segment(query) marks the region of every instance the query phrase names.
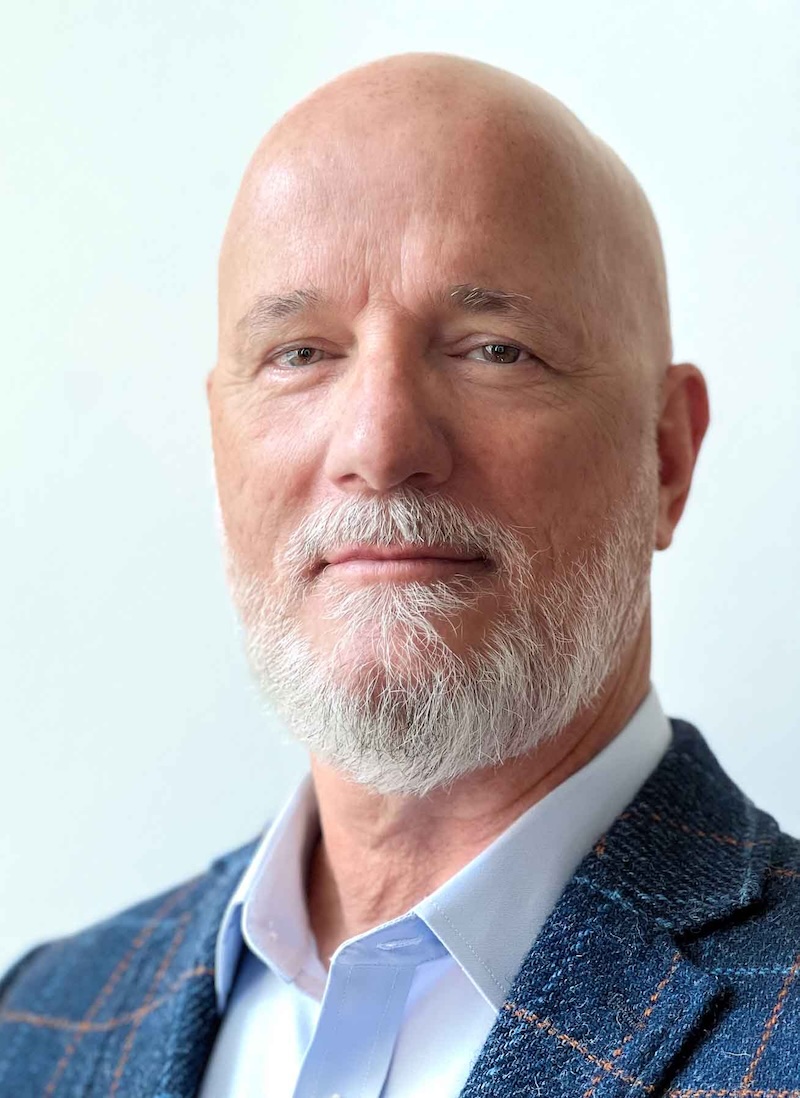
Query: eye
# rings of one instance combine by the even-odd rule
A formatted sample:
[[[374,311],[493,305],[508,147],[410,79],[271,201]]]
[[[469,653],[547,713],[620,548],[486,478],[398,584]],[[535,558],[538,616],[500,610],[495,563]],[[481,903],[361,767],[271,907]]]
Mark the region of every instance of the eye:
[[[534,359],[533,355],[514,344],[497,342],[492,342],[480,346],[466,353],[464,357],[489,363],[509,365],[519,362],[524,355],[529,359]]]
[[[323,358],[324,352],[317,348],[309,346],[298,346],[278,352],[272,360],[276,365],[291,368],[296,368],[317,363]]]

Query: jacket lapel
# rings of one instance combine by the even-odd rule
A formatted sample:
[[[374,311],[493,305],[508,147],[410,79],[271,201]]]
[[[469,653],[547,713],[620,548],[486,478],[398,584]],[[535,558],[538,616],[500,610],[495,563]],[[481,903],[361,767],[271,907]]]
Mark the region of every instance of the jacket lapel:
[[[726,999],[726,981],[703,971],[687,955],[708,924],[717,924],[758,900],[777,831],[774,820],[757,810],[723,772],[697,730],[676,720],[672,746],[639,795],[582,862],[526,958],[462,1092],[462,1097],[540,1095],[544,1098],[616,1098],[625,1095],[660,1095],[690,1045]]]
[[[251,843],[214,863],[206,879],[206,888],[197,905],[193,921],[194,964],[198,970],[210,973],[210,979],[188,982],[185,993],[177,998],[168,1032],[167,1045],[153,1058],[158,1062],[153,1077],[159,1079],[153,1091],[155,1098],[196,1098],[219,1025],[213,976],[217,933],[227,904],[255,849],[255,844]]]

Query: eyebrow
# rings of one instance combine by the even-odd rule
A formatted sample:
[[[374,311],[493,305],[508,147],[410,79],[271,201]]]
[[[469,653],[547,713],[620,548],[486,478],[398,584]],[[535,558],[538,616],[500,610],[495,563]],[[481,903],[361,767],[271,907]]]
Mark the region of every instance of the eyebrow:
[[[236,330],[246,343],[251,343],[270,331],[276,322],[326,306],[329,300],[316,288],[311,287],[291,290],[285,293],[260,295],[236,325]],[[531,297],[523,294],[500,289],[465,283],[451,286],[438,299],[441,305],[474,314],[518,315],[525,318],[529,325],[539,330],[540,326],[533,318]]]
[[[323,298],[316,289],[309,288],[293,290],[283,294],[272,294],[260,295],[248,311],[236,324],[236,331],[251,339],[274,321],[281,320],[318,307],[323,303]]]
[[[479,313],[489,312],[505,314],[519,313],[527,310],[531,304],[531,299],[527,295],[496,289],[491,289],[476,285],[460,284],[451,288],[447,296],[450,302],[468,312]]]
[[[287,293],[262,293],[235,325],[239,333],[247,334],[273,321],[283,321],[286,317],[316,309],[326,303],[323,294],[312,288],[302,290],[291,290]],[[441,301],[470,313],[518,313],[530,306],[531,300],[527,294],[511,292],[507,290],[490,290],[482,286],[459,282],[442,295]]]

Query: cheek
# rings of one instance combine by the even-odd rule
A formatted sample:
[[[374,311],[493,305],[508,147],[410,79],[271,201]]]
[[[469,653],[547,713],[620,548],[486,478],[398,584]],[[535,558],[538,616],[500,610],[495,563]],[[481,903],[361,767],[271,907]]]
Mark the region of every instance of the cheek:
[[[308,436],[298,429],[297,417],[273,414],[273,408],[256,406],[252,400],[239,394],[212,404],[212,433],[216,474],[220,505],[229,543],[242,561],[263,576],[270,572],[276,549],[307,511],[315,464]]]
[[[527,416],[517,414],[506,418],[496,431],[483,429],[479,444],[473,451],[474,468],[486,470],[485,506],[493,508],[519,528],[535,547],[568,548],[583,540],[613,507],[614,501],[625,489],[635,457],[625,450],[626,442],[621,432],[605,420],[599,420],[583,407],[570,410],[540,409]]]

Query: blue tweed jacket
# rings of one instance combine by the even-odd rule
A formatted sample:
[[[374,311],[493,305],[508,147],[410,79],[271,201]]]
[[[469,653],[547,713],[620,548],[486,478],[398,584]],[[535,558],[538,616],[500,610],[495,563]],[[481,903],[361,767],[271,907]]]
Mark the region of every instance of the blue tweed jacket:
[[[678,1098],[800,1098],[800,843],[780,833],[773,819],[754,807],[721,769],[697,730],[676,720],[673,746],[642,791],[579,867],[524,962],[462,1093],[462,1098],[620,1098],[624,1095]],[[0,1096],[7,1098],[186,1098],[195,1095],[217,1030],[213,978],[214,942],[224,907],[253,850],[250,846],[220,859],[205,875],[77,935],[33,950],[8,974],[0,990]]]

